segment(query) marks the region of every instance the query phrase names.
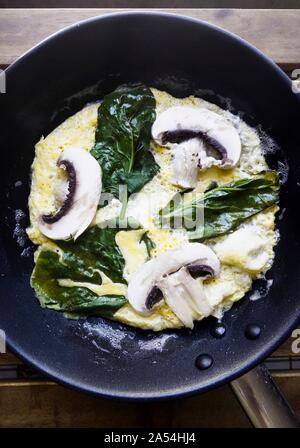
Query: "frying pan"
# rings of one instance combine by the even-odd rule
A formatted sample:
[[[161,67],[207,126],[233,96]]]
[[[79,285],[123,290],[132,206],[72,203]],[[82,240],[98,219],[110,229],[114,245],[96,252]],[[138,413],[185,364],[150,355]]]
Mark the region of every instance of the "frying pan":
[[[300,216],[299,211],[300,151],[299,126],[300,104],[298,95],[292,92],[290,81],[276,65],[256,49],[236,36],[207,23],[164,13],[128,12],[93,18],[70,27],[52,36],[28,52],[6,70],[6,94],[0,95],[1,159],[0,328],[5,331],[9,348],[28,363],[55,380],[68,386],[104,397],[130,399],[158,399],[184,396],[205,391],[232,380],[256,366],[286,338],[300,320],[300,291]],[[225,314],[223,322],[226,332],[222,338],[215,336],[215,319],[207,319],[196,324],[194,330],[168,331],[158,334],[138,330],[98,318],[77,321],[67,320],[60,314],[40,307],[29,284],[33,263],[33,248],[24,234],[28,221],[27,201],[30,187],[30,168],[34,155],[34,144],[69,116],[79,110],[88,102],[97,100],[123,82],[139,81],[182,97],[192,94],[199,95],[235,112],[242,112],[243,119],[252,126],[258,125],[272,136],[280,147],[269,160],[273,169],[288,163],[289,173],[281,191],[281,215],[277,223],[280,235],[274,264],[266,276],[274,282],[264,299],[252,302],[248,295]],[[260,329],[259,337],[249,337],[249,325]],[[254,284],[254,290],[263,287],[261,281]]]

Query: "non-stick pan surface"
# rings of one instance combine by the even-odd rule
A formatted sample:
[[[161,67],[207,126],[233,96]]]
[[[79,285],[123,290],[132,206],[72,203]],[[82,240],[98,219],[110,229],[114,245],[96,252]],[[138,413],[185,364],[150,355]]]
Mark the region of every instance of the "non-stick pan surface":
[[[239,38],[206,23],[172,15],[145,12],[115,14],[82,22],[58,33],[30,51],[7,70],[7,93],[0,96],[1,162],[0,329],[6,331],[8,346],[26,361],[58,381],[81,390],[109,397],[138,398],[154,398],[171,397],[203,391],[236,377],[259,362],[276,348],[297,323],[300,315],[300,216],[299,212],[300,150],[299,129],[300,105],[298,95],[292,92],[289,80],[271,61]],[[266,297],[254,302],[247,297],[234,306],[224,317],[226,332],[222,339],[210,335],[216,321],[211,319],[198,323],[193,331],[169,331],[158,334],[140,331],[100,319],[81,321],[66,320],[61,314],[40,308],[28,282],[33,265],[33,249],[23,232],[28,222],[27,201],[30,183],[30,168],[34,155],[34,144],[70,115],[76,112],[88,102],[98,99],[121,83],[127,81],[141,81],[179,96],[198,93],[226,108],[223,98],[230,98],[232,110],[244,112],[244,119],[252,125],[260,125],[276,139],[283,151],[273,154],[272,166],[287,161],[290,169],[288,179],[281,193],[281,214],[278,224],[281,236],[276,252],[275,264],[266,276],[274,281]],[[213,360],[212,367],[201,371],[194,362],[200,354],[209,354]],[[245,338],[245,329],[251,323],[261,328],[261,336],[254,340]],[[262,287],[262,281],[254,286]]]

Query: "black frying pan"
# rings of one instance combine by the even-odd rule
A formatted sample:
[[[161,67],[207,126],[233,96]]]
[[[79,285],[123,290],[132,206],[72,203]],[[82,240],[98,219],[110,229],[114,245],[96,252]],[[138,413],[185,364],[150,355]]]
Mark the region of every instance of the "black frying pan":
[[[115,14],[89,20],[73,26],[51,37],[26,54],[7,70],[7,93],[0,96],[1,160],[0,328],[6,331],[8,347],[27,362],[61,383],[102,396],[139,399],[181,396],[206,390],[237,377],[260,362],[278,346],[297,324],[300,314],[300,216],[299,212],[300,150],[299,128],[300,104],[298,96],[292,92],[289,80],[281,70],[260,52],[237,37],[207,23],[167,14],[143,12]],[[179,96],[186,96],[202,90],[202,95],[224,107],[223,97],[230,97],[234,111],[243,111],[245,121],[252,125],[260,124],[281,146],[283,153],[277,152],[270,162],[273,168],[286,157],[290,168],[288,180],[282,189],[281,207],[285,212],[277,223],[281,233],[274,264],[267,277],[275,280],[267,296],[255,303],[246,297],[225,314],[223,321],[227,332],[222,339],[211,335],[215,322],[212,318],[198,323],[193,331],[168,331],[161,334],[140,331],[101,319],[90,319],[86,322],[66,320],[61,314],[40,308],[28,283],[33,264],[31,244],[23,239],[22,231],[28,223],[27,204],[30,182],[30,168],[34,155],[34,143],[90,101],[100,98],[118,85],[127,81],[140,81]],[[261,330],[260,338],[250,339],[244,335],[248,324],[256,324]],[[196,360],[200,354],[208,354],[214,363],[204,371]],[[25,211],[25,218],[18,213],[16,226],[16,210]],[[262,287],[257,283],[254,288]]]

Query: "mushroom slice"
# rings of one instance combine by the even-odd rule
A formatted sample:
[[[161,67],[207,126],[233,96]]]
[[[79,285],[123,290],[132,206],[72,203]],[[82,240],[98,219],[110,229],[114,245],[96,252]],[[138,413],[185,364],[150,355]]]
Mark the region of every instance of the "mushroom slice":
[[[136,311],[142,314],[150,314],[152,308],[156,302],[160,300],[165,293],[165,299],[174,312],[182,320],[185,325],[190,325],[190,321],[193,317],[188,318],[186,314],[193,315],[193,310],[206,316],[210,311],[208,303],[205,302],[203,292],[200,291],[201,285],[194,280],[192,276],[217,276],[220,271],[220,263],[214,252],[208,247],[200,243],[187,243],[179,247],[165,252],[147,262],[137,271],[133,275],[128,285],[127,296],[129,302]],[[174,296],[175,285],[179,283],[182,285]],[[182,305],[186,301],[184,309]],[[185,268],[182,272],[180,268]]]
[[[65,198],[60,209],[53,215],[41,215],[39,223],[39,228],[42,233],[50,239],[57,240],[76,239],[84,232],[94,218],[100,198],[102,185],[102,174],[101,169],[96,159],[85,150],[75,147],[70,147],[63,151],[57,162],[57,166],[66,170],[68,174],[67,194],[61,196]]]
[[[179,145],[174,145],[173,172],[171,180],[172,184],[181,186],[183,188],[195,188],[197,183],[199,167],[198,168],[199,154],[199,146],[202,143],[197,139],[191,139]]]
[[[200,169],[205,169],[215,165],[222,169],[227,169],[236,165],[239,160],[241,151],[241,143],[238,133],[232,124],[223,117],[216,113],[203,108],[190,107],[186,106],[176,106],[166,110],[157,117],[152,127],[152,138],[159,144],[170,148],[175,152],[174,171],[176,171],[176,153],[179,151],[186,151],[186,142],[193,140],[193,156],[190,161],[190,165],[195,164]],[[183,163],[183,170],[186,169]]]
[[[170,275],[168,275],[159,281],[157,285],[162,292],[166,302],[175,314],[187,328],[193,328],[193,322],[194,318],[200,315],[206,317],[210,315],[212,311],[212,309],[206,297],[203,286],[191,276],[186,267],[185,267]]]

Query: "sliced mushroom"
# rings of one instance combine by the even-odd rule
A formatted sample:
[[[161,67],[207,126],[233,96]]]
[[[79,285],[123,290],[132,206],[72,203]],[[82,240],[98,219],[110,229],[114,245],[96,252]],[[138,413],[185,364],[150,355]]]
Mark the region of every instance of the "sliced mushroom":
[[[174,273],[167,276],[158,282],[157,286],[162,292],[165,300],[168,305],[186,327],[193,328],[193,318],[200,315],[206,317],[210,315],[212,311],[212,308],[206,298],[203,286],[190,275],[187,266]]]
[[[175,183],[184,187],[196,187],[195,165],[198,169],[206,169],[214,165],[222,169],[229,169],[236,165],[240,158],[241,144],[238,133],[232,124],[223,117],[214,112],[201,108],[182,106],[178,106],[169,108],[158,116],[152,127],[152,137],[159,145],[171,148],[174,154],[174,162],[173,164],[174,174],[173,178]],[[181,177],[178,173],[178,167],[182,166]]]
[[[94,218],[100,198],[102,185],[102,174],[101,169],[96,159],[85,150],[75,147],[70,147],[63,152],[57,162],[58,167],[66,170],[68,177],[67,190],[65,195],[60,192],[60,196],[64,199],[60,209],[53,215],[42,215],[39,222],[39,230],[46,236],[51,239],[57,240],[76,239],[84,232]]]
[[[197,182],[199,167],[198,168],[199,152],[199,144],[201,144],[198,139],[191,139],[179,145],[173,145],[175,146],[173,162],[173,174],[171,180],[172,184],[180,186],[184,188],[194,188]],[[180,146],[180,148],[176,148]]]
[[[196,276],[208,277],[207,276],[213,277],[218,275],[220,270],[220,264],[218,259],[214,252],[208,247],[200,243],[188,243],[177,248],[165,252],[145,263],[138,271],[134,273],[129,283],[127,293],[127,298],[134,309],[141,314],[149,314],[154,305],[164,297],[169,306],[185,326],[191,327],[195,314],[206,316],[212,312],[209,304],[205,297],[204,290],[200,283],[192,278]]]

